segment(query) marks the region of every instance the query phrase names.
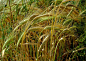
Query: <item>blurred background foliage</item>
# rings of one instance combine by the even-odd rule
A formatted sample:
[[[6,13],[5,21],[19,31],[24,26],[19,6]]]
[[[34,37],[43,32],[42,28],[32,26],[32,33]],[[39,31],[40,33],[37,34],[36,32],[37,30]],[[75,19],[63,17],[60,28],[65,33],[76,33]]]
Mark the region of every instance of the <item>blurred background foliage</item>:
[[[86,1],[84,0],[0,0],[0,60],[3,61],[86,61],[86,20]]]

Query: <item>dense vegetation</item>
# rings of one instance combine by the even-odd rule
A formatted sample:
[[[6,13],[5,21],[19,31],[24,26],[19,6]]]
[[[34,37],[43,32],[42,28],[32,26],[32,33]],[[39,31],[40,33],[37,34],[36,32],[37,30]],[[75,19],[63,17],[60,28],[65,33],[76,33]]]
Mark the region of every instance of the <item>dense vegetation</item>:
[[[0,0],[0,60],[3,61],[86,61],[86,1],[84,0]]]

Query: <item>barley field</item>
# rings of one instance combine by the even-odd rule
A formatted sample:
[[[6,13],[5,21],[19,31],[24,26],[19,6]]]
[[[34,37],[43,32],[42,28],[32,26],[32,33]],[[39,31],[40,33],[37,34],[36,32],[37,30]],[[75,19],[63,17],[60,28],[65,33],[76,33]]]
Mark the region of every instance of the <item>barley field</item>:
[[[86,0],[0,0],[0,61],[86,61]]]

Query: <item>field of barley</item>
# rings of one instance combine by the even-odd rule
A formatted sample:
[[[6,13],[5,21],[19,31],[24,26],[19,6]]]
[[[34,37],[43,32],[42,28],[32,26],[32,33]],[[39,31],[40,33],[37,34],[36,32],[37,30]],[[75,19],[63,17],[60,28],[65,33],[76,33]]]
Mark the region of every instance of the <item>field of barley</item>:
[[[86,0],[0,0],[0,61],[86,61]]]

